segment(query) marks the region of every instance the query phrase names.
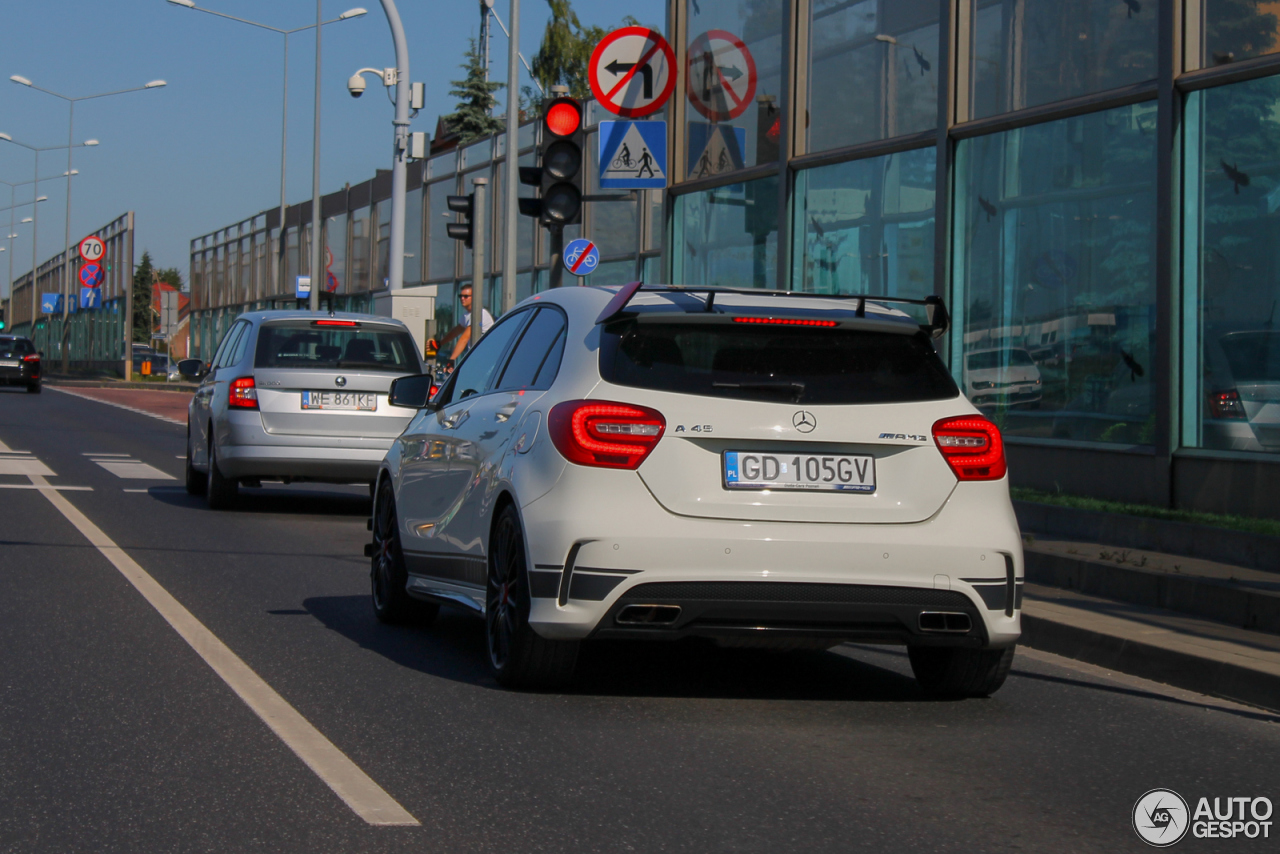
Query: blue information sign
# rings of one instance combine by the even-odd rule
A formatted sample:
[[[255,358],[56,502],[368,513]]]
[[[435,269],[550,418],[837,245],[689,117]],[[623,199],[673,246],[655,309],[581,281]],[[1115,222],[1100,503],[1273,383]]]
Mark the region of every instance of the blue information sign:
[[[95,287],[82,287],[80,290],[79,307],[83,309],[96,309],[101,307],[101,292],[99,288]]]
[[[590,239],[580,238],[572,241],[565,247],[563,258],[566,269],[571,273],[580,277],[588,275],[594,271],[599,262],[599,250]]]
[[[309,298],[311,289],[311,276],[296,276],[295,287],[296,298],[299,299]]]
[[[667,137],[665,121],[604,121],[599,123],[599,184],[602,189],[661,189],[667,187]]]
[[[61,310],[61,294],[55,293],[43,293],[41,303],[41,312],[49,314],[59,313]]]

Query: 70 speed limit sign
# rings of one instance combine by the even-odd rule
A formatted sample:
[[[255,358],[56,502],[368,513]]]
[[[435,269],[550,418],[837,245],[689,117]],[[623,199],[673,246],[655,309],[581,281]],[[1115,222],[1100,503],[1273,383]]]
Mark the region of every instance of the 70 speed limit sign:
[[[79,245],[79,252],[81,259],[87,262],[97,262],[101,260],[105,254],[105,244],[101,239],[95,236],[88,236],[81,241]]]

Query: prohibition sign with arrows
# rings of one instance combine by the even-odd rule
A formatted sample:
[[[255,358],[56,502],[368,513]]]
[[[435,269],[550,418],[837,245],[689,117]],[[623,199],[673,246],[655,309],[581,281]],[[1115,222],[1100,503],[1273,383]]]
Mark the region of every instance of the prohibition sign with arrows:
[[[726,30],[711,29],[696,37],[688,48],[686,83],[690,102],[697,111],[713,122],[729,121],[740,116],[752,103],[758,80],[757,70],[750,51],[742,40]]]
[[[675,89],[675,57],[673,48],[660,33],[645,27],[629,26],[613,31],[603,38],[593,51],[589,65],[589,82],[594,96],[601,105],[611,112],[627,118],[639,118],[660,110]]]

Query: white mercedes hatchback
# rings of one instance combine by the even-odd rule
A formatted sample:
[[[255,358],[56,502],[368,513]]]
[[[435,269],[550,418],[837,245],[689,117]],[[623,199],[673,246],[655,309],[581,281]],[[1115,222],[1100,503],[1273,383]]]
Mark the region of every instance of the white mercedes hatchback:
[[[391,403],[421,408],[382,462],[371,525],[373,608],[381,621],[431,620],[442,603],[467,608],[486,618],[489,665],[501,685],[530,688],[565,684],[583,640],[709,638],[720,644],[827,648],[846,641],[906,644],[915,675],[926,691],[951,696],[989,695],[1006,679],[1019,635],[1023,561],[999,430],[962,396],[932,344],[948,325],[942,301],[820,296],[778,292],[635,285],[618,288],[564,288],[529,298],[497,323],[427,402],[431,376],[401,378],[391,387]]]

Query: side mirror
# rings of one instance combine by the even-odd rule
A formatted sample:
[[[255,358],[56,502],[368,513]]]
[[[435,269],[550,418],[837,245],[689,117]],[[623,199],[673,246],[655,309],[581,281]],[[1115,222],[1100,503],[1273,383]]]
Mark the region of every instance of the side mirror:
[[[177,367],[178,371],[181,375],[195,379],[199,379],[206,375],[207,372],[203,361],[199,359],[185,359],[178,362]]]
[[[436,387],[431,374],[420,374],[397,378],[392,382],[387,400],[391,405],[409,408],[420,409],[428,405],[430,399]]]

